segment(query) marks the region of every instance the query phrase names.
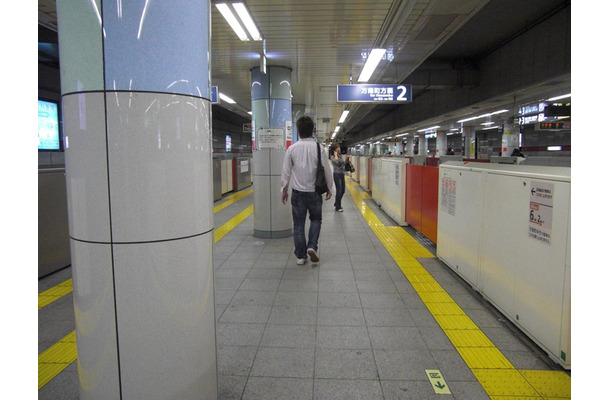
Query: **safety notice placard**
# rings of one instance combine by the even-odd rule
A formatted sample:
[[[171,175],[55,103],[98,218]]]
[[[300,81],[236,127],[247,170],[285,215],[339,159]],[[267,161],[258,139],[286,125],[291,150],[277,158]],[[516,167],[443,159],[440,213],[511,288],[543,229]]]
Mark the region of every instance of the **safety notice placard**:
[[[553,191],[554,187],[553,183],[540,181],[532,181],[530,189],[530,201],[529,224],[529,237],[542,243],[550,245],[551,243],[552,220],[553,214]]]
[[[456,188],[457,184],[456,180],[452,179],[448,177],[443,177],[441,181],[441,210],[455,217],[456,197]]]
[[[272,149],[285,149],[285,134],[283,129],[271,129],[261,128],[257,130],[258,136],[258,148],[261,149],[265,148]]]

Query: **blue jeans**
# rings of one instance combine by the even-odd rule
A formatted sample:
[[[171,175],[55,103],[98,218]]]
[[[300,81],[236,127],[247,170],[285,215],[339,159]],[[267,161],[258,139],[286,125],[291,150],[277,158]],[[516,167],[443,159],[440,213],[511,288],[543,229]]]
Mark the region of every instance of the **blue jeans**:
[[[333,172],[333,177],[336,189],[336,192],[334,206],[336,210],[338,210],[342,208],[341,202],[343,196],[345,192],[345,179],[344,174],[334,174]]]
[[[321,229],[322,219],[322,196],[314,192],[301,192],[293,189],[291,199],[293,223],[293,235],[295,247],[295,253],[296,257],[302,259],[307,257],[307,249],[311,248],[318,251],[318,241]],[[310,224],[307,243],[305,237],[305,228],[306,216],[309,211]]]

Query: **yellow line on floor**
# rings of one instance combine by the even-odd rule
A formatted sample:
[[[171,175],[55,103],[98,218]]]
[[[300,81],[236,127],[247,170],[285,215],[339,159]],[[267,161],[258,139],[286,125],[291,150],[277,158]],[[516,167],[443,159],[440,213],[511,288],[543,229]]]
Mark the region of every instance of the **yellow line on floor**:
[[[248,190],[243,190],[232,194],[228,196],[224,199],[225,201],[218,205],[214,207],[213,213],[214,212],[215,213],[235,203],[239,200],[253,193],[253,189],[246,189]]]
[[[58,342],[53,345],[43,352],[38,357],[38,388],[39,390],[64,369],[77,359],[75,331],[72,331]]]
[[[510,400],[527,399],[532,400],[571,399],[571,377],[563,371],[545,371],[517,370],[476,325],[417,260],[417,258],[435,257],[400,227],[385,227],[370,208],[366,200],[371,199],[367,193],[355,187],[354,181],[350,179],[345,181],[355,204],[371,228],[386,248],[456,349],[492,400]]]
[[[214,243],[216,243],[253,213],[253,205],[251,205],[239,213],[234,217],[220,227],[214,231]]]
[[[38,296],[38,310],[44,307],[67,294],[72,293],[72,278],[66,280],[61,283],[42,292]]]
[[[74,330],[62,339],[38,355],[38,374],[39,378],[38,391],[57,375],[77,359],[76,334]],[[72,279],[68,279],[55,287],[39,294],[39,309],[60,297],[72,291]],[[214,231],[214,243],[216,243],[253,213],[253,205],[251,205]],[[242,198],[253,192],[251,191],[238,198]],[[41,306],[41,301],[48,301],[48,303]],[[56,297],[49,301],[50,297]]]

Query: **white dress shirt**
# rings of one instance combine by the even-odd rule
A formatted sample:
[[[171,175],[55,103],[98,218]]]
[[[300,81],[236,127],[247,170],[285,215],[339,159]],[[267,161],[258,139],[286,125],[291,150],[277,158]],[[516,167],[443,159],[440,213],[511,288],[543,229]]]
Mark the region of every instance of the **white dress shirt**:
[[[299,140],[287,149],[284,159],[281,180],[281,189],[284,190],[289,184],[292,175],[292,188],[298,191],[307,192],[315,192],[315,182],[318,158],[316,146],[320,146],[320,156],[326,179],[329,190],[331,192],[333,185],[332,169],[326,156],[326,152],[322,146],[318,145],[314,138],[305,138]]]

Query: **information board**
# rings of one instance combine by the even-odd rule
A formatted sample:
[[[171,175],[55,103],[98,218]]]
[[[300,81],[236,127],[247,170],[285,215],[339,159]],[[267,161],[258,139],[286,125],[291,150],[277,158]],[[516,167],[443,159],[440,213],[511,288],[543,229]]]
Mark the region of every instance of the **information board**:
[[[404,103],[412,101],[412,90],[411,85],[393,85],[371,84],[353,84],[349,85],[337,85],[337,102],[360,103]]]
[[[261,128],[257,130],[258,138],[258,148],[261,149],[265,148],[270,149],[285,149],[285,136],[284,129],[269,129]]]

